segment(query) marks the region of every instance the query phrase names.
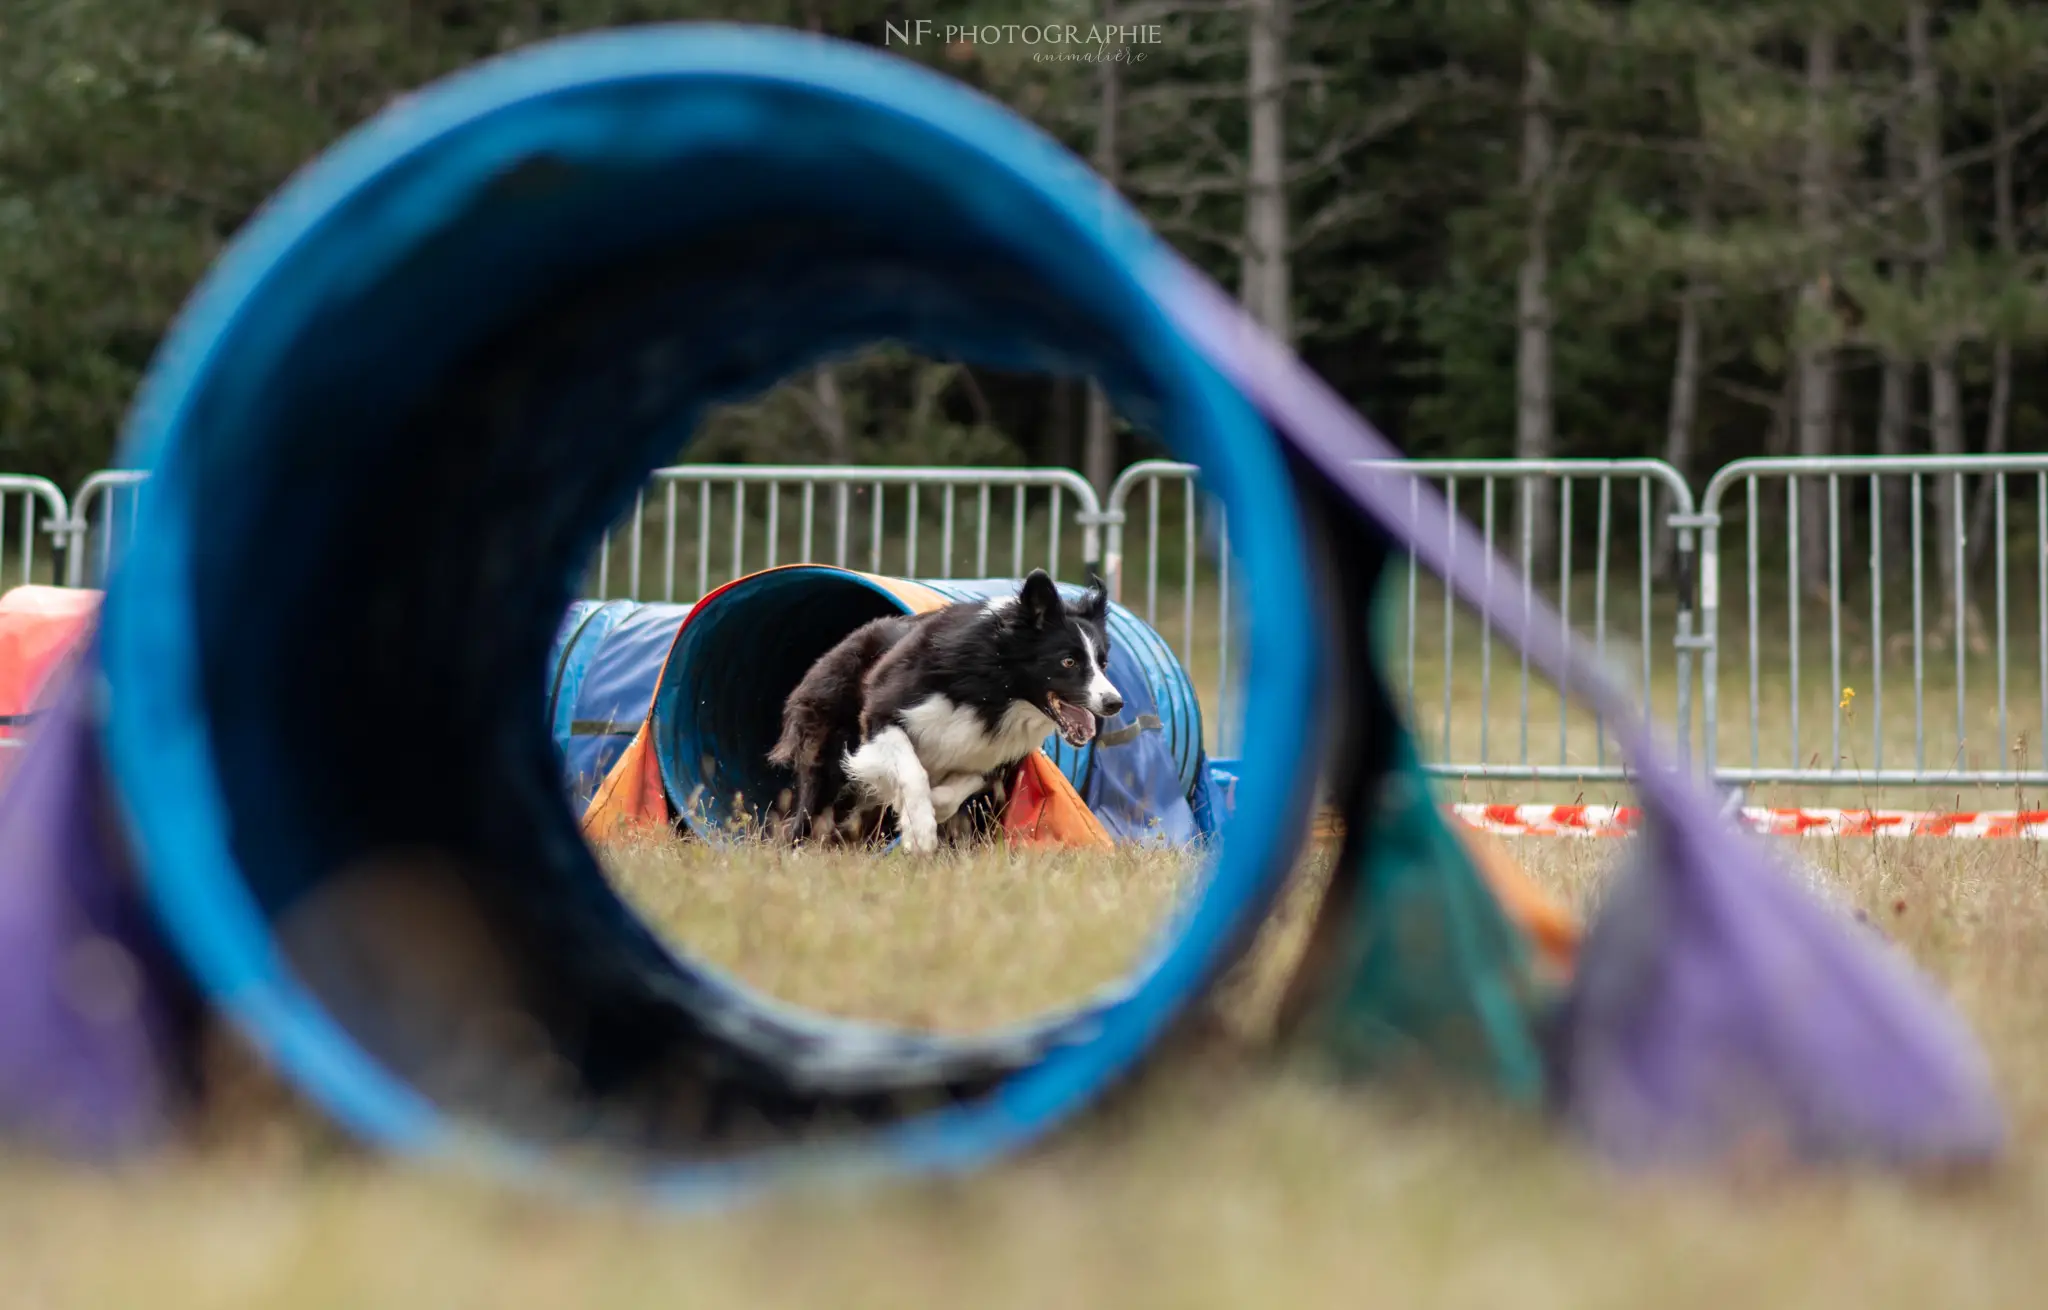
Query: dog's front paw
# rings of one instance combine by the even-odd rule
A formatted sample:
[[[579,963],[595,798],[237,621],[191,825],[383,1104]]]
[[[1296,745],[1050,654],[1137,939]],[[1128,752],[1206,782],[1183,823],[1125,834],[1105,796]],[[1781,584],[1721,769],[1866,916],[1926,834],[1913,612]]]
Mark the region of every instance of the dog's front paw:
[[[928,855],[936,852],[938,848],[938,837],[935,819],[927,818],[922,822],[913,822],[905,825],[900,836],[903,851],[915,855]]]

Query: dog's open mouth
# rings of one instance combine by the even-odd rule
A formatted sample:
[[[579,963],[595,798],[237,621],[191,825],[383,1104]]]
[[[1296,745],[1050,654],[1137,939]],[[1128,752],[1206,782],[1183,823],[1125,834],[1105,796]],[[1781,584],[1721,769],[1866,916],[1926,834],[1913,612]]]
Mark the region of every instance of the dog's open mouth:
[[[1078,747],[1088,744],[1096,735],[1097,724],[1095,715],[1083,707],[1068,704],[1056,696],[1048,695],[1048,705],[1056,722],[1060,736],[1071,745]]]

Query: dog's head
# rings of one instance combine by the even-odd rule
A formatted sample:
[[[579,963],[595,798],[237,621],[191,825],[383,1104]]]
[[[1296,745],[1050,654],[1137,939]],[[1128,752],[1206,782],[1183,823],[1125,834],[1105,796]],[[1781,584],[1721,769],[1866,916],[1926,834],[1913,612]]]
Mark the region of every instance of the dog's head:
[[[1001,660],[1011,673],[1015,697],[1031,702],[1053,719],[1061,736],[1073,746],[1084,745],[1095,737],[1098,717],[1110,717],[1122,711],[1123,699],[1104,671],[1109,657],[1108,598],[1100,580],[1091,579],[1088,591],[1078,603],[1068,604],[1046,571],[1034,570],[1023,582],[1013,602],[1000,607]]]

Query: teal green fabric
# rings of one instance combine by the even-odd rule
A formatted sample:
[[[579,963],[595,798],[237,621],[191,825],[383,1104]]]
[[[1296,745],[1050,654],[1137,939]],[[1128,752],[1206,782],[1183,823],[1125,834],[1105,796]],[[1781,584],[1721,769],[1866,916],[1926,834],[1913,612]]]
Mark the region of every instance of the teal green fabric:
[[[1531,948],[1506,916],[1435,800],[1412,738],[1404,730],[1396,744],[1378,810],[1367,831],[1348,833],[1340,856],[1359,891],[1345,912],[1352,916],[1330,984],[1302,1034],[1309,1045],[1347,1074],[1422,1072],[1482,1085],[1517,1103],[1538,1104],[1544,1096],[1544,1070],[1537,1030],[1543,1000],[1533,978]]]

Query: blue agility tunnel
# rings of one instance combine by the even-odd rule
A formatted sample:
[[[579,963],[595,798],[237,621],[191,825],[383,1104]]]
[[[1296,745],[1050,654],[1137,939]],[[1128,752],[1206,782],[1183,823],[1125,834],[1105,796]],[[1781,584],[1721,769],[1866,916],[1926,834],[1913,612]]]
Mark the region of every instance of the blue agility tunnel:
[[[547,716],[570,803],[580,813],[635,734],[653,697],[667,653],[690,610],[689,605],[612,600],[575,602],[565,617],[548,660]]]
[[[155,472],[152,496],[110,593],[103,637],[110,756],[155,910],[203,986],[315,1100],[375,1142],[536,1166],[560,1147],[605,1147],[632,1179],[672,1197],[714,1194],[791,1166],[793,1144],[818,1136],[844,1166],[965,1167],[1041,1134],[1126,1070],[1242,944],[1292,860],[1320,762],[1317,629],[1306,546],[1279,451],[1259,417],[1162,315],[1155,289],[1179,264],[1083,165],[1016,117],[958,85],[882,54],[781,31],[668,27],[569,39],[481,66],[389,109],[291,182],[224,254],[176,325],[137,402],[124,453]],[[653,466],[671,456],[708,406],[751,395],[816,361],[887,339],[938,357],[1102,379],[1125,413],[1207,468],[1235,521],[1262,526],[1237,544],[1252,606],[1248,744],[1236,809],[1205,889],[1137,977],[1084,1012],[985,1039],[948,1041],[795,1015],[672,953],[616,898],[578,836],[546,720],[530,711],[579,568]],[[400,1014],[378,992],[430,947],[392,926],[406,919],[472,945],[492,999],[410,992]],[[502,1053],[453,1069],[447,1053],[491,1006],[524,1015],[519,1042],[547,1053],[549,1091],[504,1077]],[[433,721],[450,748],[394,757],[382,724]]]
[[[574,715],[557,699],[550,713],[572,800],[580,810],[646,718],[659,771],[672,808],[701,836],[717,836],[735,822],[761,824],[790,780],[765,760],[779,734],[781,706],[813,662],[854,629],[877,617],[914,612],[905,590],[928,592],[939,602],[983,601],[1016,591],[1017,580],[921,580],[908,584],[820,564],[781,567],[735,580],[706,597],[686,625],[687,606],[578,601],[565,620],[551,662],[562,697],[574,697]],[[1201,709],[1187,673],[1161,637],[1128,609],[1111,604],[1109,676],[1126,698],[1125,707],[1090,744],[1077,748],[1049,735],[1043,748],[1113,839],[1188,844],[1213,835],[1219,814],[1203,753]],[[1082,589],[1068,584],[1068,597],[1078,599]]]

